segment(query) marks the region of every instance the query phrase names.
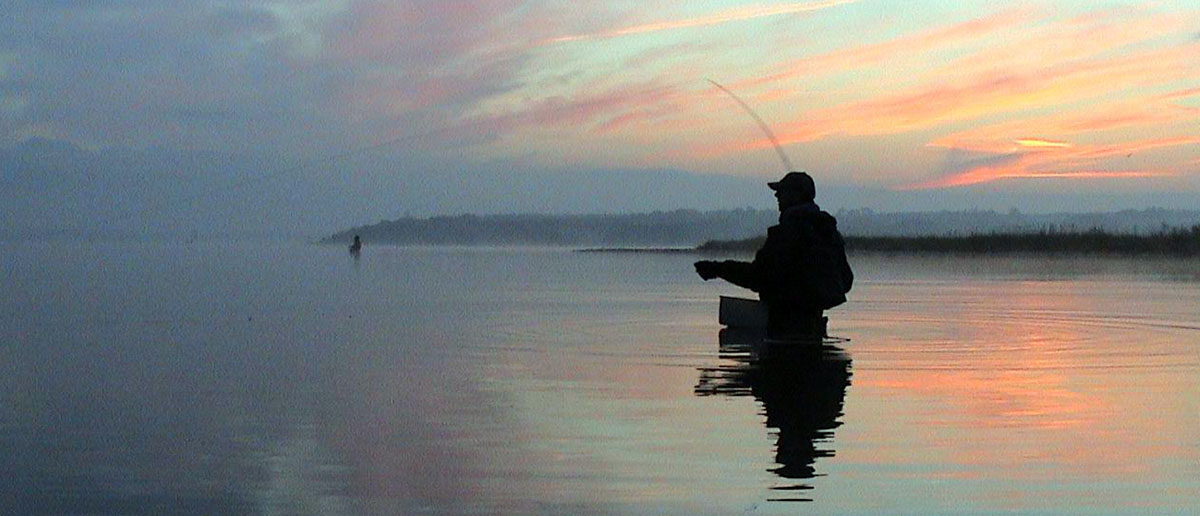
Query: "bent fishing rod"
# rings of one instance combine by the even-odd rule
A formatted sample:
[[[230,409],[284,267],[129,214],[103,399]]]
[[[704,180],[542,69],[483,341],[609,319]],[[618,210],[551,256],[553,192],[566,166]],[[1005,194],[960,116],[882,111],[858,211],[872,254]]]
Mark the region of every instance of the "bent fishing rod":
[[[784,167],[784,173],[793,171],[795,168],[786,154],[772,131],[762,118],[742,99],[731,90],[711,79],[706,78],[706,80],[727,94],[737,102],[740,107],[754,120],[766,136],[773,146]]]

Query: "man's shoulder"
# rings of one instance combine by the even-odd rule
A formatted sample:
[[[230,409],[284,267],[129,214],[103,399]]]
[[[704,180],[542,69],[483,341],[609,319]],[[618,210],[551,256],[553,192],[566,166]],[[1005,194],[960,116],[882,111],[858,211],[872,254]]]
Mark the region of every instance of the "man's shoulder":
[[[836,226],[836,221],[835,217],[827,212],[814,207],[796,207],[788,210],[782,213],[780,219],[780,225],[791,226],[803,225],[832,226]]]

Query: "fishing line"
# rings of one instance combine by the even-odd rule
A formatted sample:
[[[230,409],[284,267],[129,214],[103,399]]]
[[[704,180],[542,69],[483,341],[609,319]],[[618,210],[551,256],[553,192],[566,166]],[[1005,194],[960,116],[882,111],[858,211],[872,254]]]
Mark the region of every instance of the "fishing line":
[[[773,133],[765,122],[747,103],[732,91],[713,80],[705,78],[707,81],[726,93],[731,97],[750,115],[767,137],[772,144],[784,167],[785,173],[795,170],[790,160],[786,155],[782,147]]]

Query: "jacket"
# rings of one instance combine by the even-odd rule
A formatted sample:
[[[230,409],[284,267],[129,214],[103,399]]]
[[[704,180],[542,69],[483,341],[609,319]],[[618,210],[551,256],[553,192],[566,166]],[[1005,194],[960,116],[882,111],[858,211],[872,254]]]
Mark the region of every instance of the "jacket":
[[[769,228],[766,240],[756,254],[751,266],[755,289],[765,302],[786,304],[800,310],[825,310],[846,302],[845,295],[853,286],[853,273],[846,258],[844,240],[837,228],[836,219],[812,202],[788,208],[780,214],[779,224]]]

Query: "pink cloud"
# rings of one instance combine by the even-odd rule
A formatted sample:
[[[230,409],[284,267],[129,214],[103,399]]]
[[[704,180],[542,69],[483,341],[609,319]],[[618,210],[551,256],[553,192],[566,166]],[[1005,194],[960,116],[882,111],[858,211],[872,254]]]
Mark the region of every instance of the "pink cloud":
[[[344,11],[326,22],[322,35],[327,47],[329,68],[341,72],[330,80],[339,83],[338,102],[348,118],[391,126],[416,123],[455,127],[465,113],[479,110],[487,101],[525,86],[524,78],[539,38],[556,29],[560,18],[554,8],[527,7],[517,0],[452,0],[441,2],[395,2],[373,1],[350,3]]]
[[[1128,101],[1127,91],[1152,91],[1168,82],[1196,79],[1195,55],[1200,52],[1200,42],[1139,46],[1136,51],[1112,52],[1112,46],[1097,40],[1095,45],[1083,40],[1071,48],[1088,48],[1093,54],[1070,52],[1071,59],[1063,61],[1052,56],[1035,66],[1009,68],[963,65],[987,62],[969,57],[905,91],[805,112],[800,120],[780,126],[776,131],[782,144],[810,141],[836,135],[869,136],[898,134],[1000,116],[1019,117],[1015,121],[972,128],[936,138],[927,145],[999,154],[1032,150],[1016,140],[1034,137],[1050,141],[1066,141],[1072,135],[1122,128],[1159,126],[1194,119],[1197,110],[1156,101],[1153,96]],[[1057,173],[1059,177],[1145,177],[1170,173],[1160,170],[1107,171],[1098,169],[1066,169],[1071,163],[1063,161],[1057,163],[1039,162],[1039,166],[1062,166],[1058,169],[1031,168],[1032,162],[991,165],[916,187],[949,186],[1010,177],[1044,177]],[[709,155],[764,148],[771,144],[764,139],[745,145],[734,145],[709,150]],[[1026,47],[1031,41],[1015,37],[1005,45],[984,50],[989,55]],[[1153,37],[1124,32],[1118,40],[1127,43]],[[1073,37],[1103,38],[1105,31],[1076,31]],[[1021,114],[1057,107],[1055,114],[1025,117]],[[1077,115],[1064,115],[1060,106],[1076,106]],[[1173,99],[1193,94],[1191,89],[1169,95]],[[1085,20],[1074,20],[1066,24],[1077,30]],[[919,47],[920,37],[906,41]],[[1085,155],[1076,154],[1074,160],[1090,159]],[[1126,97],[1116,104],[1110,99]]]
[[[1080,133],[1089,132],[1095,132],[1123,128],[1143,126],[1160,125],[1181,120],[1179,111],[1146,109],[1138,111],[1131,111],[1077,119],[1070,123],[1061,125],[1062,132]]]
[[[638,108],[613,117],[595,127],[595,132],[610,133],[632,126],[664,118],[678,112],[681,108],[677,102],[659,102],[658,106]]]
[[[1022,9],[1011,9],[1002,12],[956,24],[898,38],[885,42],[858,46],[800,59],[777,67],[777,71],[769,75],[735,83],[731,87],[736,90],[812,74],[828,75],[880,63],[886,60],[941,48],[947,45],[990,35],[1017,27],[1030,21],[1030,11]]]
[[[1029,11],[1011,10],[882,43],[855,47],[794,61],[772,75],[739,83],[735,88],[753,86],[804,74],[830,75],[899,58],[952,48],[990,37],[1003,37],[1000,43],[985,46],[937,70],[915,77],[917,83],[903,91],[808,111],[796,121],[779,125],[776,132],[782,144],[801,143],[835,135],[864,136],[892,135],[1001,116],[1019,118],[1015,121],[972,128],[936,138],[928,145],[999,154],[1032,149],[1017,141],[1026,138],[1063,141],[1073,135],[1123,128],[1162,125],[1194,118],[1197,110],[1147,98],[1113,103],[1112,98],[1127,97],[1127,91],[1151,91],[1170,81],[1198,79],[1194,56],[1200,53],[1200,43],[1161,43],[1162,32],[1183,30],[1194,16],[1102,12],[1035,26],[1031,31],[1013,32],[1033,19]],[[752,143],[708,150],[710,155],[764,148],[771,144],[764,139]],[[1033,173],[1023,169],[993,169],[992,175],[1010,177]],[[1030,117],[1021,114],[1054,107],[1057,113]],[[1195,90],[1183,90],[1163,98],[1180,98],[1196,94]],[[1075,106],[1079,114],[1065,116],[1060,106]],[[763,97],[779,98],[779,88]]]
[[[466,124],[483,126],[488,131],[503,132],[560,127],[584,127],[600,123],[592,129],[599,131],[612,131],[624,124],[651,117],[666,111],[666,106],[679,96],[679,92],[672,87],[653,84],[644,84],[639,86],[624,87],[601,92],[570,97],[552,97],[524,104],[521,108],[494,115],[484,115]]]
[[[1026,151],[1016,159],[997,164],[980,165],[938,179],[899,186],[900,190],[909,190],[952,187],[983,183],[1003,179],[1024,178],[1090,179],[1107,178],[1145,178],[1177,175],[1179,171],[1164,169],[1113,170],[1096,168],[1095,162],[1100,159],[1130,155],[1141,152],[1164,148],[1191,145],[1200,145],[1200,137],[1172,137],[1101,145],[1079,145],[1039,147],[1032,151]]]
[[[1118,156],[1170,147],[1200,144],[1200,137],[1187,136],[1183,137],[1172,137],[1121,143],[1117,144],[1092,146],[1080,149],[1075,156],[1084,159]]]
[[[1063,21],[1037,25],[1024,35],[1009,35],[999,44],[986,46],[945,65],[937,73],[972,74],[985,70],[1020,67],[1043,67],[1049,63],[1067,63],[1099,57],[1108,52],[1127,53],[1120,50],[1160,38],[1164,34],[1187,30],[1196,19],[1175,14],[1167,15],[1147,15],[1122,9],[1087,14]]]
[[[1175,171],[1163,170],[1077,170],[1057,172],[1043,172],[1027,170],[1027,162],[1019,161],[1013,165],[983,166],[942,178],[899,186],[896,190],[915,190],[966,186],[1006,179],[1097,179],[1162,177],[1176,175]]]
[[[1191,89],[1181,90],[1162,95],[1160,98],[1166,100],[1173,100],[1200,96],[1200,88],[1193,88]]]
[[[706,16],[673,20],[667,20],[623,27],[606,31],[583,34],[560,36],[548,39],[545,43],[559,43],[592,39],[602,39],[679,29],[709,26],[773,16],[810,12],[856,2],[859,0],[826,0],[818,2],[785,4],[772,6],[755,6],[728,10]]]
[[[1097,107],[1089,106],[1076,113],[1058,113],[975,127],[935,138],[926,146],[990,153],[1004,153],[1016,151],[1019,146],[1015,140],[1038,134],[1038,138],[1070,139],[1078,135],[1112,130],[1160,127],[1196,119],[1193,110],[1170,105],[1150,99],[1137,99],[1120,105]]]
[[[1186,78],[1189,71],[1187,65],[1200,50],[1200,44],[1191,44],[1131,55],[1071,63],[1053,64],[1031,71],[1010,71],[990,70],[963,81],[925,84],[901,93],[823,109],[807,113],[804,120],[785,126],[778,132],[781,143],[803,142],[834,134],[869,135],[893,134],[997,114],[1057,105],[1099,97],[1129,88],[1152,87],[1165,81]],[[770,145],[766,141],[756,143],[756,148]]]
[[[512,29],[513,13],[518,11],[521,2],[514,0],[447,0],[436,2],[395,2],[373,1],[350,3],[344,13],[326,25],[324,35],[332,52],[342,60],[394,65],[421,66],[437,65],[472,52],[513,45],[525,38]]]

